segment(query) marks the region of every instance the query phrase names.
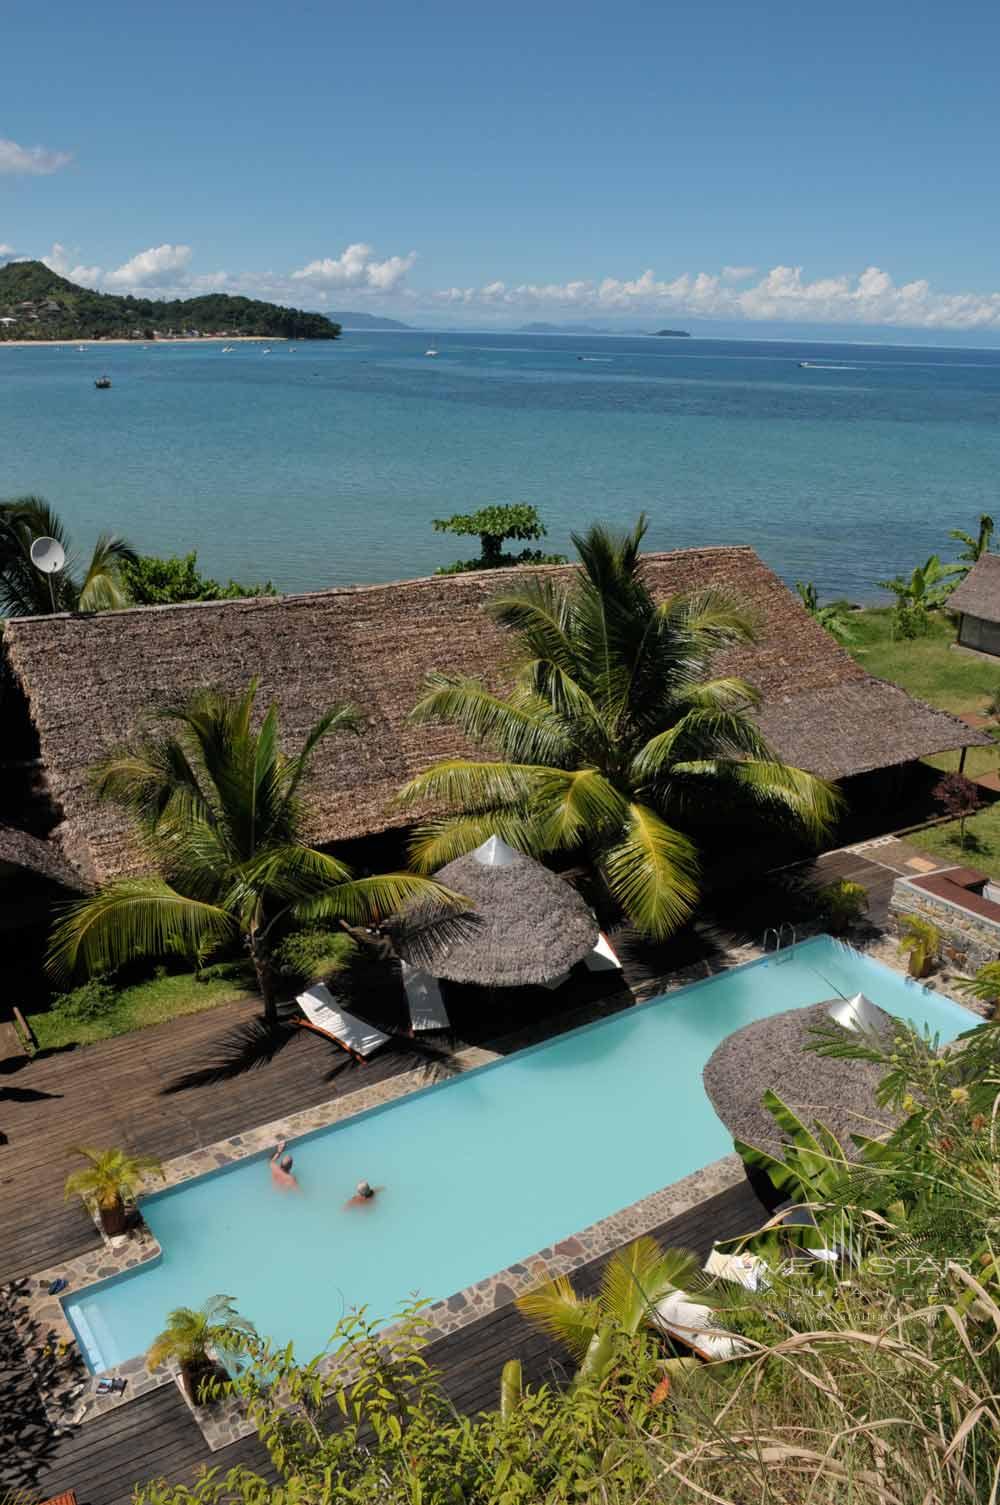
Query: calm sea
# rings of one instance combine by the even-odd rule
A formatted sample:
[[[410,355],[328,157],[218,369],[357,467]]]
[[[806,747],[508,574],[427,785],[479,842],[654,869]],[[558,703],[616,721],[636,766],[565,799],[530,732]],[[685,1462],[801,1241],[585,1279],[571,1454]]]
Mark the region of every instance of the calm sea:
[[[272,580],[283,591],[418,575],[474,550],[432,531],[431,518],[506,500],[535,503],[549,524],[549,548],[567,552],[570,531],[596,518],[626,524],[643,508],[650,514],[649,547],[750,543],[785,579],[813,578],[822,590],[872,600],[875,580],[949,546],[946,532],[996,508],[1000,467],[1000,352],[841,345],[516,335],[347,334],[337,344],[239,345],[226,355],[218,345],[0,350],[0,493],[41,492],[59,508],[79,543],[87,546],[102,527],[122,531],[145,552],[197,551],[203,568],[224,577]],[[94,378],[107,370],[113,390],[95,391]]]

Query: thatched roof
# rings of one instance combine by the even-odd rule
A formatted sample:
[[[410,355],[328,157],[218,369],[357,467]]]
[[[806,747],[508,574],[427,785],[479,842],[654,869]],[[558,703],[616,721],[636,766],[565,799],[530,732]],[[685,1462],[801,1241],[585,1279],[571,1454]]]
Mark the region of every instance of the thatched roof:
[[[510,643],[482,609],[501,583],[493,571],[289,596],[15,620],[5,623],[4,642],[30,702],[51,794],[65,813],[60,839],[68,856],[87,876],[101,879],[140,868],[123,813],[95,803],[87,781],[90,766],[134,732],[147,708],[181,698],[199,683],[241,690],[253,674],[260,676],[262,704],[277,700],[288,749],[297,747],[310,724],[335,700],[351,700],[368,718],[363,738],[339,737],[324,744],[307,791],[313,840],[327,842],[371,834],[407,819],[390,801],[400,784],[439,757],[467,751],[454,731],[408,725],[407,717],[429,669],[444,668],[479,675],[496,688],[503,686]],[[798,601],[749,548],[710,548],[646,555],[643,568],[657,597],[700,587],[724,588],[756,610],[763,626],[754,647],[718,657],[718,670],[743,674],[764,696],[763,725],[783,758],[834,779],[984,740],[983,735],[868,675],[810,618]],[[551,567],[555,577],[570,578],[572,566]]]
[[[31,872],[61,886],[78,891],[86,887],[79,873],[66,859],[57,842],[42,839],[20,830],[0,824],[0,869],[11,867]]]
[[[441,883],[468,899],[477,924],[459,938],[449,938],[436,946],[422,947],[419,957],[409,958],[438,978],[485,987],[541,986],[567,971],[593,949],[599,937],[598,923],[582,898],[569,883],[536,860],[517,851],[495,835],[472,852],[446,865],[435,875]]]
[[[947,604],[949,610],[972,616],[993,623],[1000,623],[1000,554],[983,554],[974,564],[949,598]]]
[[[773,1090],[811,1129],[817,1121],[832,1130],[853,1159],[852,1133],[875,1137],[896,1121],[876,1103],[875,1093],[883,1071],[874,1063],[825,1057],[806,1050],[816,1026],[829,1023],[829,1008],[840,1000],[827,1001],[790,1010],[754,1022],[728,1036],[717,1048],[703,1069],[703,1086],[719,1117],[734,1136],[780,1156],[782,1137],[774,1120],[760,1102],[766,1090]],[[891,1034],[893,1021],[890,1015],[870,1004],[881,1030]]]

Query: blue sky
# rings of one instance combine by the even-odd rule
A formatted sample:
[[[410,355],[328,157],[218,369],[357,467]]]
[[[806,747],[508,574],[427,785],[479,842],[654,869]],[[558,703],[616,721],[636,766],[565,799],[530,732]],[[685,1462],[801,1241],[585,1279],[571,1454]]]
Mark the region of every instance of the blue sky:
[[[59,270],[100,287],[168,292],[220,287],[317,307],[354,308],[485,326],[536,319],[647,323],[651,317],[762,330],[772,322],[1000,332],[999,205],[995,187],[1000,98],[995,81],[1000,8],[988,3],[751,4],[590,3],[482,4],[372,0],[366,5],[173,0],[169,6],[5,2],[0,110],[0,242],[7,255],[47,256]]]

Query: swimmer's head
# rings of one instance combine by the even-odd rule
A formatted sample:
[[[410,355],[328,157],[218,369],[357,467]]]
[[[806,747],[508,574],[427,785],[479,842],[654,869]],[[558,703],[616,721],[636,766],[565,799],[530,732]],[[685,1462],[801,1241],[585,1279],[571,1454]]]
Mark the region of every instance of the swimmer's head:
[[[358,1196],[365,1198],[369,1198],[374,1195],[373,1190],[370,1185],[365,1179],[357,1183],[356,1191]]]
[[[287,1172],[291,1170],[293,1163],[293,1159],[290,1154],[284,1156],[280,1162],[281,1168]]]

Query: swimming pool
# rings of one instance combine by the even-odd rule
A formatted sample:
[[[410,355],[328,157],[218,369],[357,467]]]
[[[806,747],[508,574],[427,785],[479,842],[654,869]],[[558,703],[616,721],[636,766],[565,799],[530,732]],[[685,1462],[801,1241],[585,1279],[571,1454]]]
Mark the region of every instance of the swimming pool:
[[[731,1151],[733,1143],[702,1090],[702,1067],[723,1037],[755,1020],[835,995],[862,991],[887,1011],[951,1040],[976,1021],[968,1011],[826,936],[683,989],[355,1117],[294,1143],[301,1194],[282,1194],[271,1187],[266,1157],[258,1156],[143,1199],[143,1212],[163,1251],[160,1260],[64,1298],[63,1304],[90,1367],[95,1373],[143,1352],[175,1306],[197,1306],[214,1293],[229,1292],[262,1334],[293,1342],[303,1361],[322,1350],[343,1311],[366,1304],[371,1317],[389,1318],[410,1294],[445,1298],[683,1177]],[[344,1203],[360,1177],[383,1189],[368,1206],[345,1210]]]

